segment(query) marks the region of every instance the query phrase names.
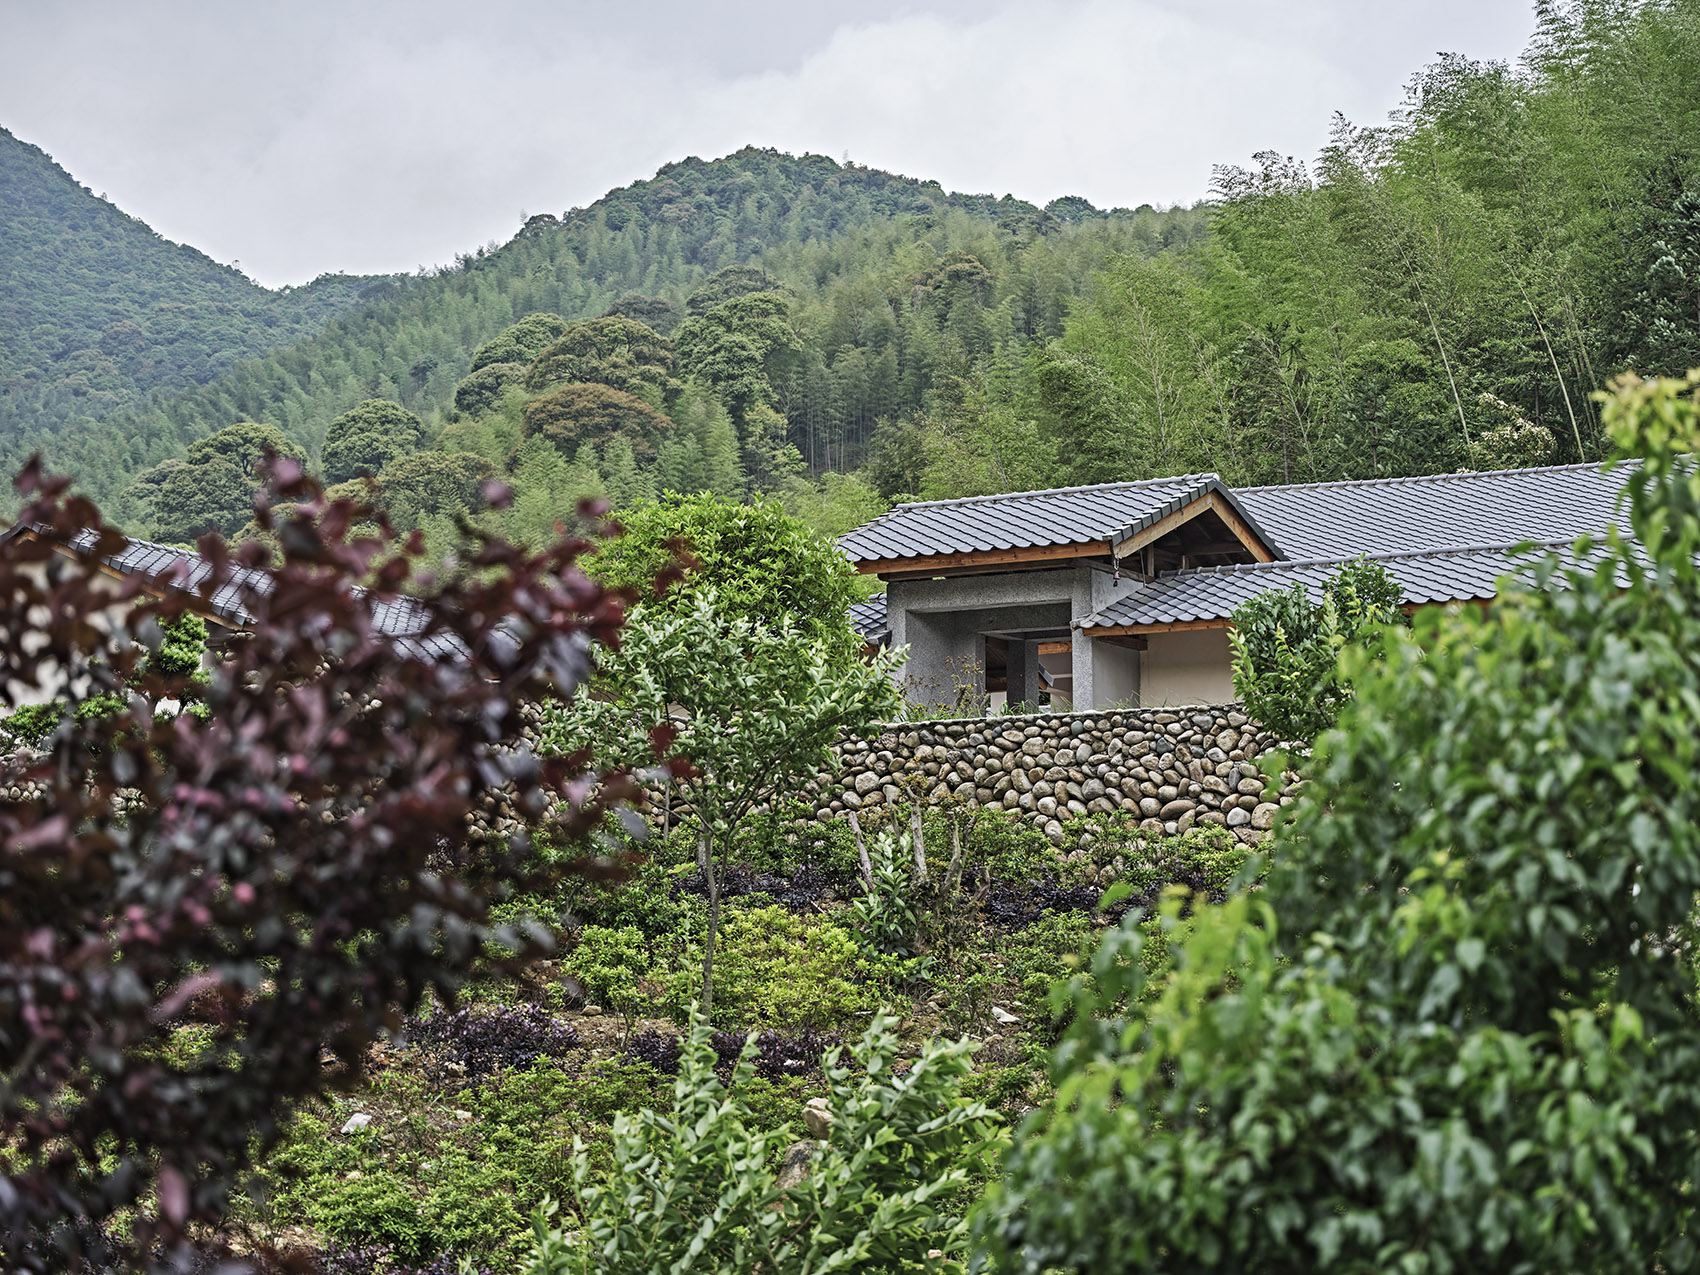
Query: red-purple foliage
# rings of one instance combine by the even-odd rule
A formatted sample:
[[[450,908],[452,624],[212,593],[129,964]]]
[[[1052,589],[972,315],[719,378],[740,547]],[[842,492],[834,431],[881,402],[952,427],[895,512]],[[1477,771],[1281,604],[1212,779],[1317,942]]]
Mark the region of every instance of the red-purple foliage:
[[[253,621],[217,663],[204,694],[208,718],[152,716],[148,694],[114,717],[68,721],[31,760],[14,759],[0,779],[0,1147],[0,1268],[58,1269],[74,1261],[75,1236],[128,1205],[139,1204],[138,1245],[177,1238],[190,1220],[217,1220],[229,1192],[299,1102],[358,1075],[368,1046],[417,1007],[428,987],[449,1003],[497,936],[528,958],[547,937],[496,934],[487,905],[515,890],[548,889],[563,870],[610,875],[615,865],[589,858],[552,870],[529,853],[529,834],[496,846],[467,843],[468,814],[497,792],[558,843],[582,843],[610,804],[633,793],[625,777],[589,774],[587,758],[539,759],[519,745],[522,702],[571,691],[588,672],[587,642],[615,643],[625,603],[577,569],[589,542],[566,538],[540,552],[468,532],[456,573],[420,574],[420,540],[348,539],[348,528],[369,514],[351,502],[326,503],[292,463],[279,461],[274,483],[287,511],[264,519],[281,549],[281,565],[268,566],[259,547],[200,543],[213,574],[192,594],[151,598],[140,580],[104,577],[98,558],[123,544],[93,506],[30,466],[17,481],[38,536],[17,536],[0,550],[0,703],[10,704],[52,670],[76,672],[86,694],[124,693],[142,644],[157,640],[157,625],[234,582]],[[188,1061],[167,1048],[172,1021],[188,1010],[210,1026],[211,1045]],[[373,609],[406,593],[416,600],[405,641],[375,625]],[[96,550],[73,559],[52,547],[93,528]],[[134,603],[113,636],[97,620],[116,600]],[[46,799],[6,796],[28,780],[45,787]]]

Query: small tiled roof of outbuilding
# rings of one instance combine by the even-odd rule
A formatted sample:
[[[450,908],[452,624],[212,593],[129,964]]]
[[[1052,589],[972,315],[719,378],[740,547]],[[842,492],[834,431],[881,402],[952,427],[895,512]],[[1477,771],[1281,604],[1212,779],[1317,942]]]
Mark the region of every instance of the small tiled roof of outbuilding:
[[[852,603],[849,608],[849,617],[852,628],[868,643],[877,644],[887,637],[889,632],[889,622],[887,616],[887,600],[885,594],[878,594],[864,601]]]
[[[1349,559],[1327,559],[1191,569],[1166,575],[1152,582],[1124,582],[1124,594],[1081,623],[1084,630],[1225,621],[1239,605],[1264,592],[1300,584],[1320,603],[1325,585]],[[1499,578],[1516,573],[1546,550],[1567,550],[1572,540],[1530,546],[1528,542],[1463,547],[1407,553],[1361,555],[1365,560],[1379,563],[1402,586],[1407,606],[1496,598]]]
[[[127,576],[174,577],[178,586],[188,592],[197,592],[211,574],[211,565],[192,551],[131,538],[118,553],[102,557],[102,561],[119,574]],[[206,602],[214,616],[230,626],[240,627],[251,622],[252,617],[242,600],[250,590],[269,588],[269,581],[264,573],[232,566],[231,581],[213,592]],[[71,540],[70,547],[85,552],[94,549],[96,538],[94,531],[84,531]]]
[[[1445,547],[1564,541],[1585,533],[1600,533],[1615,522],[1623,471],[1606,472],[1596,463],[1537,468],[1386,479],[1240,488],[1234,494],[1292,560],[1349,558],[1362,554],[1400,554]]]
[[[196,593],[211,575],[211,564],[192,551],[131,538],[120,552],[103,557],[103,562],[121,575],[174,578],[178,587]],[[413,654],[437,657],[463,653],[458,639],[441,633],[422,643],[413,639],[425,628],[426,612],[414,599],[401,597],[374,601],[372,609],[373,625],[379,634],[393,638]],[[253,617],[243,600],[253,592],[269,590],[271,580],[264,572],[233,566],[230,581],[213,592],[206,602],[213,616],[232,628],[242,628],[252,623]],[[87,530],[72,539],[72,548],[86,550],[94,548],[95,534]]]
[[[852,561],[859,562],[1103,542],[1118,543],[1212,491],[1244,510],[1215,474],[1194,474],[1167,478],[899,505],[875,520],[840,537],[838,545]],[[1262,535],[1253,515],[1245,510],[1245,519]],[[1264,537],[1270,548],[1280,553],[1273,540]]]

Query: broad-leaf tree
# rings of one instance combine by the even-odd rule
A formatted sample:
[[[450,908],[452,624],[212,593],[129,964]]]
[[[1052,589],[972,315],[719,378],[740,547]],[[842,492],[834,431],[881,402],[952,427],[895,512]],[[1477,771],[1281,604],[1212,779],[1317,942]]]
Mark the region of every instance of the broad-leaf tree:
[[[418,417],[398,404],[382,399],[371,399],[332,420],[321,449],[321,459],[326,483],[333,484],[364,476],[374,476],[394,460],[419,450],[425,444],[425,429]]]
[[[1277,832],[1265,890],[1197,909],[1172,935],[1173,972],[1156,989],[1144,985],[1137,916],[1113,931],[1075,991],[1073,1028],[1054,1059],[1058,1096],[1019,1139],[980,1224],[995,1266],[1009,1271],[1687,1271],[1698,1262],[1692,1191],[1700,1155],[1700,1023],[1695,1006],[1694,914],[1700,891],[1700,647],[1695,640],[1700,584],[1700,375],[1681,382],[1622,381],[1602,413],[1617,448],[1641,462],[1626,472],[1627,518],[1639,545],[1616,539],[1539,561],[1487,611],[1419,615],[1414,638],[1393,637],[1384,664],[1348,660],[1357,695],[1316,748],[1296,818]]]
[[[749,413],[758,406],[773,407],[777,400],[774,384],[786,359],[799,351],[799,339],[792,327],[790,303],[782,293],[763,291],[736,296],[684,321],[672,339],[683,370],[712,384],[721,395],[740,430],[747,435]]]
[[[431,992],[451,1001],[495,938],[523,956],[541,950],[547,935],[516,935],[491,922],[490,906],[516,888],[548,889],[557,876],[528,852],[531,826],[571,845],[631,788],[617,775],[587,776],[573,760],[536,758],[521,742],[523,702],[570,693],[589,669],[589,646],[616,642],[623,604],[577,569],[588,543],[565,539],[535,553],[483,536],[462,543],[463,572],[418,575],[420,544],[344,537],[368,513],[349,501],[326,506],[291,461],[277,466],[279,513],[258,516],[281,550],[281,565],[266,566],[262,547],[200,543],[211,573],[149,597],[147,580],[113,581],[102,563],[125,539],[61,481],[23,473],[24,521],[39,533],[13,538],[0,562],[0,696],[120,698],[118,712],[70,713],[34,750],[5,758],[0,795],[0,1266],[58,1271],[81,1257],[110,1261],[115,1215],[129,1220],[141,1249],[221,1216],[227,1197],[301,1102],[360,1072],[367,1049]],[[199,682],[183,616],[238,596],[253,619]],[[470,818],[501,805],[517,818],[510,838],[491,844],[469,843]],[[198,693],[205,714],[156,715],[154,703]],[[188,1018],[207,1028],[192,1052],[174,1045],[174,1028]]]
[[[527,365],[547,346],[562,335],[568,322],[555,313],[531,313],[505,329],[474,352],[470,371],[476,372],[489,365],[504,363]]]
[[[526,404],[523,419],[525,437],[543,438],[560,448],[565,455],[574,455],[583,443],[603,446],[622,438],[635,454],[651,459],[658,444],[672,434],[673,422],[646,401],[627,392],[599,384],[568,384]]]
[[[835,644],[808,636],[788,614],[758,620],[723,604],[715,590],[702,587],[677,609],[648,605],[635,610],[616,649],[599,652],[598,691],[552,709],[544,741],[552,751],[569,756],[585,748],[608,765],[641,765],[659,752],[675,765],[668,799],[672,815],[696,826],[699,865],[708,894],[708,926],[703,954],[703,1007],[712,1013],[713,967],[720,915],[719,862],[730,850],[739,821],[833,765],[833,744],[844,734],[863,731],[896,713],[899,703],[890,653],[870,662],[846,661]]]
[[[604,543],[587,568],[609,586],[640,590],[647,588],[684,555],[692,569],[683,581],[672,585],[652,606],[674,610],[694,609],[697,592],[712,589],[719,609],[770,628],[786,620],[808,639],[828,643],[846,660],[858,654],[862,643],[849,625],[848,607],[865,596],[865,581],[834,546],[774,501],[743,505],[705,493],[687,497],[669,492],[662,499],[621,512],[622,535]]]
[[[472,416],[480,416],[494,408],[510,388],[522,386],[526,375],[527,365],[516,362],[498,362],[485,364],[462,380],[456,387],[453,402],[457,410]]]
[[[676,361],[670,341],[645,325],[626,317],[614,316],[574,322],[534,359],[527,372],[526,387],[536,393],[564,383],[595,383],[633,394],[659,394],[666,389]]]
[[[1323,585],[1320,602],[1314,602],[1305,584],[1263,592],[1237,608],[1232,617],[1233,676],[1236,693],[1255,720],[1282,740],[1309,742],[1334,723],[1341,707],[1352,695],[1351,681],[1340,672],[1340,655],[1347,646],[1372,650],[1384,627],[1402,621],[1403,589],[1379,563],[1362,559],[1344,565]]]

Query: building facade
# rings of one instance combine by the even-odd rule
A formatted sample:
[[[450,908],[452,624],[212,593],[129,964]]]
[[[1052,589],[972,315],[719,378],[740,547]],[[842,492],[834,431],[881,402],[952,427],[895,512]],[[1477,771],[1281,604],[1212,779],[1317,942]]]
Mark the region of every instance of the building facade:
[[[859,570],[885,581],[884,609],[874,600],[854,617],[867,640],[907,648],[906,691],[917,703],[981,705],[1060,703],[1079,709],[1219,704],[1233,699],[1228,634],[1234,609],[1263,591],[1303,584],[1315,597],[1341,565],[1361,557],[1381,563],[1403,588],[1407,607],[1490,600],[1529,552],[1603,535],[1614,523],[1622,478],[1594,464],[1407,478],[1232,489],[1212,474],[903,505],[841,538],[840,547]]]

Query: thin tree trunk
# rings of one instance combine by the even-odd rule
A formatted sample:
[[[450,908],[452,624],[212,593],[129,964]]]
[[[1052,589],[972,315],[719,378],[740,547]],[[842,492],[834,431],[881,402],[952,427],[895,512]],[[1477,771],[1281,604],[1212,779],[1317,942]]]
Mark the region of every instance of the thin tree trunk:
[[[952,854],[946,871],[945,882],[945,892],[947,896],[954,894],[959,884],[964,843],[961,829],[958,823],[952,820],[951,831]]]
[[[706,881],[708,900],[708,920],[703,962],[702,1011],[705,1018],[711,1017],[713,990],[713,967],[717,938],[720,909],[719,885],[710,850],[709,831],[705,828],[699,832],[698,861]]]
[[[916,881],[920,882],[928,879],[924,841],[922,810],[918,802],[912,809],[911,820],[914,859],[916,866]]]
[[[873,872],[863,833],[855,810],[846,810],[847,819],[854,836],[861,872],[867,892],[871,894],[874,888]]]
[[[1586,458],[1578,424],[1565,381],[1554,351],[1543,325],[1520,278],[1517,282],[1531,316],[1542,339],[1560,386],[1569,419],[1572,426],[1579,460]]]
[[[983,810],[976,806],[974,813],[968,821],[965,829],[958,823],[953,821],[951,828],[952,834],[952,855],[946,872],[945,891],[947,895],[955,895],[960,890],[964,861],[964,851],[967,843],[971,838]]]
[[[1454,375],[1435,319],[1419,283],[1417,287],[1418,298],[1431,327],[1431,331],[1446,372],[1452,392],[1467,447],[1471,441],[1465,411]]]

